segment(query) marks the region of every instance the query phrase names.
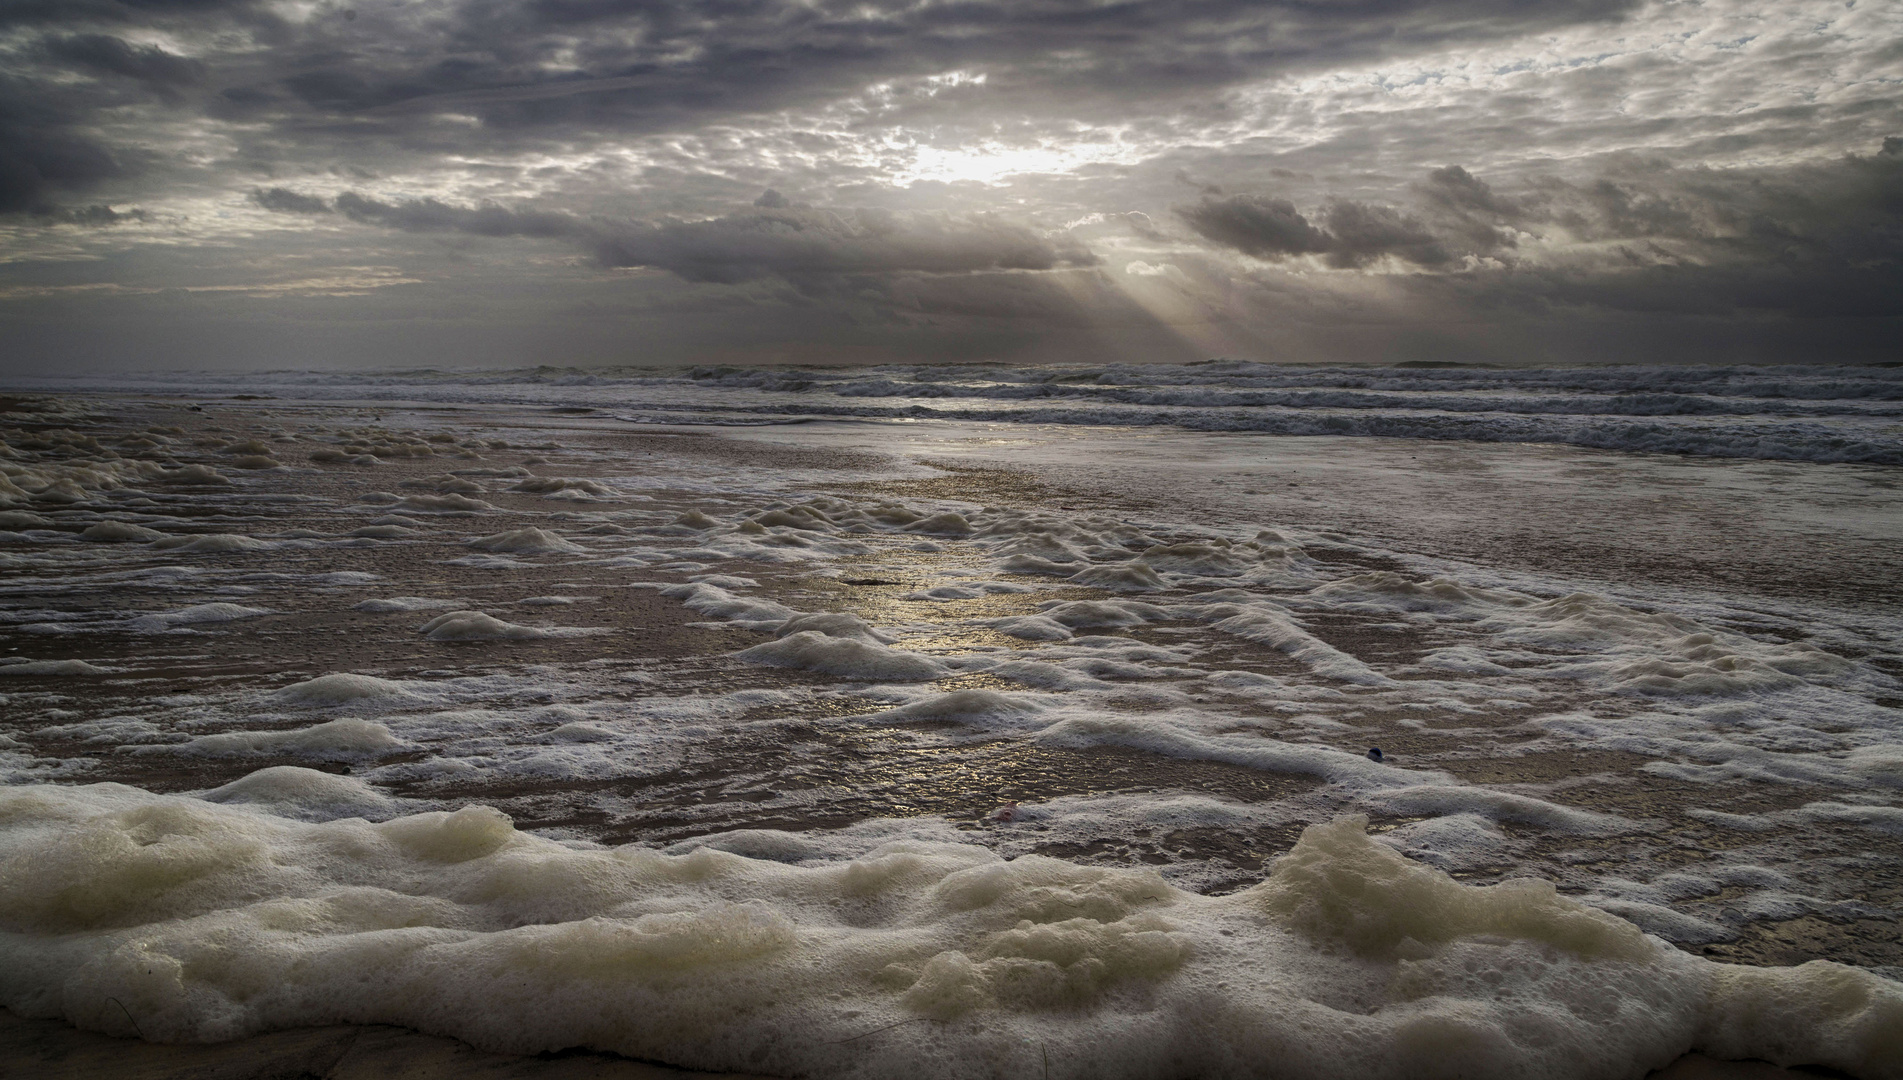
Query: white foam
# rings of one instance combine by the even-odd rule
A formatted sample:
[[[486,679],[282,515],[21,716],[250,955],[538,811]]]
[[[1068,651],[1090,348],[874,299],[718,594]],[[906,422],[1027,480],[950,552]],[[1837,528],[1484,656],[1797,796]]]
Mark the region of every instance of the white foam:
[[[86,661],[74,659],[33,661],[16,657],[0,658],[0,676],[72,676],[110,674],[112,669],[97,666]]]
[[[775,636],[783,638],[793,634],[811,631],[835,637],[852,638],[879,644],[890,644],[898,639],[894,636],[877,630],[855,615],[843,613],[794,614],[774,629]]]
[[[914,521],[904,526],[904,531],[908,532],[947,536],[962,536],[971,534],[974,530],[970,521],[962,514],[950,510]]]
[[[1140,560],[1132,560],[1125,562],[1091,566],[1069,575],[1069,580],[1078,584],[1099,588],[1126,591],[1152,591],[1170,588],[1169,584],[1149,566]]]
[[[533,553],[583,553],[584,549],[558,535],[536,527],[525,527],[473,539],[467,542],[468,546],[495,552]]]
[[[921,699],[896,708],[867,715],[863,719],[872,721],[947,720],[972,720],[980,718],[1009,717],[1035,711],[1038,706],[1024,696],[981,689],[965,689]]]
[[[4,1004],[25,1016],[61,1015],[85,1026],[167,1040],[228,1038],[267,1028],[342,1022],[405,1024],[520,1053],[581,1045],[700,1067],[839,1077],[1044,1075],[1058,1077],[1249,1076],[1269,1060],[1286,1077],[1465,1075],[1576,1077],[1643,1074],[1691,1050],[1831,1066],[1868,1078],[1892,1077],[1903,990],[1858,970],[1818,961],[1795,969],[1730,968],[1680,952],[1536,879],[1468,887],[1368,839],[1355,819],[1310,828],[1260,887],[1207,898],[1174,889],[1150,871],[1079,866],[1032,855],[1006,862],[978,847],[898,837],[847,861],[817,860],[799,838],[752,834],[767,860],[701,845],[683,854],[574,848],[513,831],[507,818],[487,808],[307,824],[257,811],[389,813],[391,801],[348,777],[273,768],[207,795],[231,805],[112,788],[13,787],[0,792],[0,857],[34,871],[0,877],[0,911],[16,931],[0,939]]]
[[[450,494],[473,495],[481,494],[484,490],[481,485],[454,474],[445,473],[405,480],[398,483],[398,488],[427,490],[440,494]]]
[[[206,792],[200,797],[209,803],[253,806],[285,817],[322,821],[348,816],[361,817],[383,817],[395,812],[400,803],[355,778],[294,766],[276,766],[259,770],[237,780]]]
[[[269,609],[252,607],[226,602],[200,604],[168,612],[148,614],[131,619],[126,624],[129,629],[142,632],[159,632],[179,627],[224,623],[273,613]]]
[[[581,478],[562,478],[533,477],[523,479],[510,487],[509,491],[542,494],[544,498],[585,501],[618,497],[621,493],[608,485],[592,480]]]
[[[547,630],[503,621],[480,611],[458,610],[436,616],[417,628],[431,641],[533,640],[551,636]]]
[[[951,672],[943,663],[919,654],[890,648],[873,641],[836,636],[809,629],[735,653],[736,658],[755,663],[807,669],[851,679],[884,682],[923,682],[945,677]]]
[[[196,737],[185,743],[164,747],[168,751],[209,756],[228,756],[250,754],[289,754],[325,758],[350,758],[378,754],[405,746],[384,724],[347,717],[305,728],[290,730],[224,732]]]
[[[1030,615],[1009,617],[992,621],[991,627],[1001,633],[1028,641],[1057,641],[1068,640],[1073,636],[1071,629],[1048,615]]]
[[[789,607],[774,601],[736,596],[718,585],[708,582],[696,582],[688,584],[659,587],[660,595],[678,599],[691,610],[733,622],[749,628],[771,630],[799,614]]]
[[[455,494],[436,495],[420,494],[400,497],[390,493],[374,492],[362,497],[360,501],[368,504],[384,506],[411,513],[463,516],[496,510],[491,503],[465,495]]]
[[[149,542],[162,539],[167,535],[160,531],[111,519],[90,526],[80,532],[82,538],[95,541],[118,542],[130,541],[137,542]]]
[[[208,466],[197,464],[191,464],[172,470],[162,472],[151,479],[160,484],[186,486],[232,486],[232,481]]]
[[[460,607],[461,603],[457,601],[435,598],[412,596],[399,596],[397,597],[367,599],[352,605],[352,610],[370,613],[397,613]]]
[[[1635,830],[1635,823],[1614,815],[1573,807],[1567,807],[1519,794],[1474,787],[1435,784],[1383,790],[1363,797],[1363,801],[1388,813],[1400,816],[1439,815],[1472,815],[1496,821],[1507,821],[1536,826],[1552,832],[1582,835],[1608,835]]]
[[[256,551],[271,547],[269,543],[244,535],[223,533],[181,536],[169,535],[153,541],[152,545],[155,549],[176,553],[226,553]]]
[[[271,697],[281,702],[315,706],[335,706],[368,702],[399,703],[417,699],[407,683],[354,673],[334,673],[291,684],[274,692]]]

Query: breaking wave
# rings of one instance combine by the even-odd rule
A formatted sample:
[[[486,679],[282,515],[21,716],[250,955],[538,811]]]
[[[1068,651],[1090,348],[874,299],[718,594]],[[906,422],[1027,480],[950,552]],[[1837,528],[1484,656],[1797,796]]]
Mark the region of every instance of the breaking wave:
[[[113,379],[112,390],[229,395],[234,388],[289,399],[329,398],[347,386],[351,397],[366,402],[425,400],[547,406],[612,414],[637,423],[747,426],[842,421],[930,420],[1123,427],[1167,426],[1209,432],[1560,444],[1614,451],[1825,462],[1903,464],[1903,367],[1827,365],[1766,367],[1610,365],[1590,368],[1392,367],[1314,367],[1219,360],[1186,365],[1010,366],[993,364],[816,368],[581,369],[549,366],[503,371],[172,373]],[[16,380],[22,389],[85,390],[99,387],[83,379]]]

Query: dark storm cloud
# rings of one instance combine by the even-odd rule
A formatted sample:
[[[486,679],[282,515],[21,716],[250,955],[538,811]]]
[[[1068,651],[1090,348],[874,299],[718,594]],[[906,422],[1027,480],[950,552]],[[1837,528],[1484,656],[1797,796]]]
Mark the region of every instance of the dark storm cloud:
[[[595,249],[606,265],[662,267],[690,281],[732,283],[773,275],[791,279],[821,275],[911,273],[949,274],[993,270],[1041,271],[1094,264],[1096,256],[1065,237],[1050,238],[1025,227],[988,215],[962,216],[895,213],[869,209],[835,211],[792,207],[757,207],[749,211],[703,221],[631,225],[602,234]]]
[[[316,115],[353,114],[358,136],[401,133],[444,111],[480,117],[483,127],[462,133],[466,143],[555,137],[564,131],[651,131],[855,93],[876,82],[962,68],[990,70],[993,95],[1046,102],[1058,92],[1072,109],[1207,89],[1324,62],[1395,54],[1432,45],[1618,16],[1635,0],[1187,0],[966,0],[936,5],[890,0],[464,0],[440,6],[372,5],[346,19],[342,6],[315,8],[303,22],[286,22],[254,3],[211,0],[0,0],[0,23],[34,23],[48,32],[40,53],[75,70],[132,77],[162,87],[204,81],[215,90],[201,106],[215,114],[295,124]],[[105,30],[138,22],[162,26],[197,43],[189,58],[129,42]],[[932,94],[912,104],[956,111],[957,93]]]
[[[0,0],[0,26],[58,23],[117,23],[146,22],[156,19],[200,19],[222,14],[251,13],[261,6],[256,0]]]
[[[1246,195],[1208,196],[1196,204],[1177,208],[1176,213],[1201,236],[1258,258],[1273,260],[1299,255],[1322,254],[1330,266],[1340,269],[1359,268],[1390,254],[1420,266],[1441,266],[1456,257],[1420,220],[1394,208],[1341,199],[1331,200],[1321,213],[1322,227],[1317,227],[1287,199]]]
[[[1207,239],[1258,258],[1271,259],[1327,251],[1331,240],[1312,225],[1290,200],[1256,195],[1222,196],[1218,194],[1207,196],[1197,204],[1177,208],[1176,212],[1193,229]]]
[[[114,74],[165,87],[188,86],[204,78],[208,67],[202,62],[174,54],[155,46],[135,46],[117,37],[105,34],[78,34],[48,38],[42,45],[48,57],[86,70]]]
[[[440,32],[413,48],[345,47],[383,27],[371,13],[350,28],[336,22],[310,30],[309,58],[281,83],[301,103],[322,111],[453,109],[478,115],[497,127],[556,124],[636,128],[727,112],[777,107],[818,94],[837,95],[886,78],[964,67],[998,68],[995,85],[1045,92],[1060,85],[1074,95],[1095,90],[1119,99],[1170,89],[1206,88],[1319,61],[1390,54],[1443,42],[1616,16],[1632,7],[1629,0],[1343,0],[1327,3],[1244,0],[1130,0],[1112,5],[1083,0],[969,0],[923,5],[905,0],[709,0],[657,3],[647,0],[467,0],[431,23]]]
[[[1271,262],[1315,254],[1336,269],[1364,267],[1380,256],[1393,256],[1416,270],[1405,286],[1453,310],[1538,312],[1558,307],[1592,307],[1637,312],[1719,315],[1736,311],[1762,311],[1802,317],[1903,316],[1903,140],[1886,139],[1880,152],[1823,164],[1763,169],[1681,169],[1643,158],[1588,182],[1538,177],[1516,196],[1504,195],[1458,166],[1436,169],[1412,189],[1417,203],[1411,209],[1329,199],[1312,222],[1289,201],[1260,194],[1211,196],[1176,211],[1205,240]],[[1483,264],[1469,264],[1466,255],[1488,256]]]
[[[360,222],[411,232],[455,232],[494,237],[554,237],[574,235],[585,227],[574,217],[563,213],[512,210],[493,204],[471,208],[455,206],[431,198],[393,203],[376,200],[346,191],[334,200],[336,211]]]
[[[440,5],[365,4],[360,12],[322,4],[290,18],[255,0],[0,0],[0,25],[18,29],[0,44],[0,140],[0,213],[39,210],[117,180],[113,198],[148,200],[166,183],[216,182],[203,158],[169,154],[170,147],[223,122],[231,159],[217,167],[268,176],[304,173],[343,161],[373,171],[420,166],[444,155],[583,147],[620,135],[689,130],[724,118],[835,100],[887,79],[917,79],[956,68],[987,72],[982,109],[1023,106],[1113,117],[1172,94],[1191,102],[1220,86],[1308,66],[1618,16],[1636,0],[1125,0],[980,0],[927,4],[898,0],[456,0]],[[902,96],[903,109],[956,124],[975,119],[971,85],[922,85]],[[170,45],[147,44],[135,30],[162,32]],[[142,187],[130,183],[148,162],[156,167]],[[444,126],[446,114],[478,119]]]
[[[262,208],[281,213],[316,215],[332,213],[332,207],[323,199],[279,187],[256,189],[251,194],[252,200]]]
[[[123,155],[77,128],[75,115],[57,99],[42,93],[35,82],[0,74],[0,212],[45,211],[51,198],[58,192],[82,191],[102,182],[129,174],[133,167]]]
[[[312,215],[335,212],[362,223],[409,232],[449,232],[491,237],[565,238],[579,243],[604,267],[658,267],[691,282],[732,284],[770,277],[799,280],[831,276],[904,273],[953,274],[986,271],[1040,271],[1095,265],[1097,256],[1062,233],[1051,236],[990,215],[903,214],[875,209],[826,210],[793,205],[771,190],[752,207],[717,218],[691,221],[617,221],[556,212],[488,205],[464,208],[432,199],[385,202],[347,191],[331,202],[281,188],[256,190],[251,197],[258,205],[277,212]]]
[[[107,205],[95,204],[89,206],[49,209],[40,215],[47,223],[67,224],[85,227],[107,227],[133,221],[149,221],[152,216],[143,209],[133,208],[119,212]]]
[[[1492,187],[1458,166],[1451,165],[1430,171],[1425,181],[1414,186],[1422,212],[1455,242],[1455,246],[1478,253],[1492,253],[1515,246],[1515,226],[1526,221],[1527,209],[1521,202],[1497,194]]]

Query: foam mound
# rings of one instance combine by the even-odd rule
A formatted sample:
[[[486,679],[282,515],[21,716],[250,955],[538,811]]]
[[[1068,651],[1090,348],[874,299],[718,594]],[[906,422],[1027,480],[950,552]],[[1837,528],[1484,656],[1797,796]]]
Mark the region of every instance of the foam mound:
[[[1035,707],[1018,696],[982,689],[963,689],[948,694],[938,695],[870,715],[866,719],[889,721],[936,720],[1015,715],[1032,711]]]
[[[1169,588],[1168,583],[1150,566],[1139,560],[1087,567],[1069,575],[1068,579],[1081,585],[1120,591],[1155,591]]]
[[[387,493],[373,493],[360,500],[375,505],[381,505],[408,512],[454,516],[465,516],[495,510],[493,505],[483,500],[460,494],[417,494],[400,497]]]
[[[369,613],[386,614],[445,608],[454,608],[459,605],[454,601],[433,598],[412,596],[400,596],[387,598],[375,598],[364,600],[352,605],[352,610]]]
[[[1055,619],[1045,615],[1031,615],[1009,617],[993,621],[990,625],[996,631],[1022,640],[1035,641],[1060,641],[1070,639],[1073,635],[1071,629]]]
[[[547,631],[519,624],[509,623],[478,611],[463,610],[449,612],[431,619],[418,628],[431,641],[533,640],[550,636]]]
[[[159,632],[177,627],[230,622],[270,614],[271,610],[224,602],[213,602],[168,612],[150,614],[133,618],[126,624],[128,628],[142,632]]]
[[[239,731],[200,736],[186,743],[163,749],[208,756],[230,756],[252,754],[290,754],[324,758],[350,758],[377,754],[404,746],[385,725],[360,719],[345,717],[302,729],[279,731]]]
[[[201,798],[210,803],[255,806],[280,816],[305,820],[322,821],[343,817],[388,816],[396,805],[395,801],[356,778],[294,766],[276,766],[259,770],[230,783],[204,793]]]
[[[108,542],[150,542],[165,538],[166,534],[157,530],[114,520],[109,520],[90,526],[78,534],[85,540]]]
[[[813,631],[835,637],[853,638],[880,644],[889,644],[897,639],[874,629],[860,617],[847,613],[817,613],[797,615],[788,619],[775,630],[776,637],[785,637],[799,632]]]
[[[185,536],[166,536],[153,541],[153,548],[178,553],[224,553],[253,551],[265,548],[271,545],[252,537],[235,534],[216,533]]]
[[[1528,881],[1469,887],[1369,839],[1357,818],[1309,828],[1261,886],[1214,898],[1175,890],[1153,871],[1084,866],[1032,854],[1008,861],[973,845],[897,840],[850,858],[826,857],[812,839],[756,830],[728,845],[768,856],[753,859],[706,841],[672,853],[643,848],[583,849],[514,830],[506,815],[480,805],[369,822],[395,803],[352,778],[279,766],[192,799],[109,785],[0,788],[1,1003],[20,1014],[163,1041],[223,1040],[273,1028],[340,1022],[401,1024],[520,1054],[580,1045],[694,1067],[842,1078],[1043,1076],[1072,1078],[1238,1077],[1339,1078],[1640,1076],[1691,1051],[1833,1067],[1865,1080],[1903,1075],[1903,988],[1856,969],[1821,961],[1790,969],[1726,967],[1673,949],[1625,922]]]
[[[617,497],[620,493],[616,489],[596,481],[582,478],[562,478],[533,477],[524,479],[510,487],[509,491],[540,494],[546,498],[580,500]]]
[[[535,527],[527,527],[498,533],[466,541],[468,546],[493,552],[536,553],[564,553],[575,554],[584,553],[584,549],[554,533]]]
[[[398,483],[399,488],[433,491],[440,494],[453,494],[472,495],[481,494],[484,489],[480,484],[456,475],[446,473],[404,480]]]
[[[272,697],[280,702],[316,706],[332,706],[380,700],[399,701],[416,697],[404,683],[361,674],[335,673],[288,685],[275,692]]]
[[[0,661],[0,676],[71,676],[109,674],[109,670],[78,659],[33,661],[22,658],[8,658]]]
[[[968,536],[974,531],[971,523],[964,515],[954,512],[945,512],[921,519],[905,526],[903,531],[924,534],[950,536]]]
[[[837,637],[815,630],[806,630],[735,653],[736,658],[754,663],[811,670],[855,680],[883,682],[924,682],[946,677],[950,672],[943,664],[919,654],[893,649],[879,643],[850,637]]]

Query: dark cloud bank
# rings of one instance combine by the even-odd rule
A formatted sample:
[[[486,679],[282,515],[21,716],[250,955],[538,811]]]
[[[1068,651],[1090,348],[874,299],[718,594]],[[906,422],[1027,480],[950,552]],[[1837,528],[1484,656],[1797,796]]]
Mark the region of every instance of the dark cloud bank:
[[[1202,239],[1276,264],[1311,255],[1333,269],[1356,269],[1386,259],[1416,271],[1409,280],[1470,305],[1503,306],[1538,302],[1601,306],[1630,311],[1723,314],[1745,309],[1803,316],[1895,317],[1903,311],[1903,141],[1892,137],[1877,154],[1798,168],[1755,170],[1674,169],[1659,162],[1634,162],[1627,170],[1582,184],[1546,177],[1508,196],[1455,165],[1435,169],[1414,187],[1414,204],[1403,208],[1332,198],[1307,215],[1287,200],[1267,194],[1207,195],[1175,212]],[[1560,254],[1529,250],[1543,240],[1569,242]]]
[[[254,191],[253,199],[267,210],[312,215],[336,213],[356,222],[409,232],[445,232],[487,237],[561,238],[586,249],[604,267],[649,267],[666,270],[690,282],[733,284],[774,276],[791,281],[846,275],[875,275],[903,272],[946,274],[1015,270],[1037,271],[1093,265],[1097,257],[1065,235],[1045,236],[1018,224],[987,215],[900,214],[876,209],[830,210],[791,205],[771,189],[752,208],[709,220],[653,222],[588,218],[562,212],[510,209],[495,205],[460,207],[429,198],[392,204],[347,191],[330,201],[280,188]]]

